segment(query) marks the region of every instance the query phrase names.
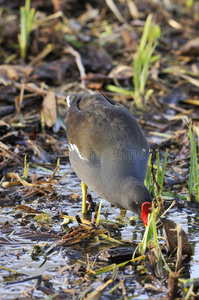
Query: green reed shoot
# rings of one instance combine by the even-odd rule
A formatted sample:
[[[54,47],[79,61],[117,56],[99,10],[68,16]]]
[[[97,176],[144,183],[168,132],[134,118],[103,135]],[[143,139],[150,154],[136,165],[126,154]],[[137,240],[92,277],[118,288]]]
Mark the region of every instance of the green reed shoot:
[[[156,161],[157,165],[156,170],[156,180],[158,187],[159,188],[156,188],[153,182],[152,173],[152,168],[151,159],[152,155],[150,154],[148,162],[148,166],[146,175],[145,180],[145,184],[151,194],[158,199],[162,195],[163,185],[166,168],[167,158],[168,154],[168,150],[166,150],[162,166],[161,168],[160,163],[160,156],[158,151],[156,154]]]
[[[161,30],[159,26],[152,23],[152,15],[150,14],[147,18],[145,24],[141,40],[134,58],[134,64],[133,62],[134,70],[134,95],[135,103],[137,107],[142,107],[142,98],[144,97],[145,100],[149,100],[148,99],[154,90],[145,91],[146,81],[147,81],[150,65],[159,59],[158,55],[153,56],[153,54],[157,45],[157,40],[161,34]]]
[[[195,192],[195,197],[197,202],[199,202],[199,183],[198,166],[199,168],[197,157],[197,153],[196,144],[195,135],[192,129],[192,125],[190,122],[189,127],[189,135],[191,150],[191,157],[190,166],[189,177],[188,188],[189,196],[189,200],[191,200],[191,197],[194,190]]]
[[[146,91],[146,84],[150,67],[155,61],[159,60],[159,56],[153,54],[157,45],[157,40],[161,34],[161,30],[159,26],[152,23],[152,15],[150,14],[147,18],[145,24],[141,40],[136,53],[134,57],[133,65],[134,69],[134,91],[112,85],[106,85],[106,89],[113,92],[126,95],[134,98],[135,104],[138,108],[142,108],[143,100],[147,101],[150,97],[153,92],[152,88]]]
[[[152,157],[152,154],[150,154],[148,161],[147,171],[146,173],[145,182],[144,182],[146,187],[147,187],[151,195],[155,196],[156,195],[156,191],[155,186],[153,182],[152,169],[152,165],[151,161]]]
[[[148,244],[153,243],[154,246],[158,249],[159,249],[158,244],[158,240],[156,224],[157,222],[156,220],[157,214],[159,210],[157,207],[156,210],[152,204],[152,210],[149,219],[148,226],[147,226],[143,236],[143,238],[140,244],[139,249],[139,253],[142,254],[144,253],[146,249]],[[152,239],[153,236],[153,241]]]
[[[18,36],[19,43],[20,47],[21,54],[21,58],[25,59],[27,54],[27,51],[29,43],[29,38],[32,28],[33,23],[35,16],[35,10],[34,8],[30,8],[31,6],[31,0],[26,0],[25,3],[25,7],[20,7],[20,33]]]
[[[161,170],[160,163],[160,157],[159,152],[156,153],[157,169],[156,177],[156,181],[158,185],[157,198],[161,197],[162,194],[163,184],[166,168],[167,159],[168,153],[168,148],[165,153],[164,159],[163,162],[162,168]]]
[[[147,171],[146,173],[145,182],[145,186],[148,188],[149,192],[152,192],[153,186],[152,171],[152,167],[151,162],[152,154],[150,154],[148,161]]]
[[[160,159],[160,155],[158,151],[156,154],[156,161],[157,165],[156,170],[156,177],[157,189],[153,181],[152,170],[152,166],[151,161],[152,155],[150,154],[148,162],[148,166],[145,180],[145,184],[146,186],[149,190],[152,195],[158,200],[162,195],[163,185],[166,168],[167,159],[168,153],[168,148],[165,153],[163,163],[161,168]],[[141,244],[140,242],[139,251],[140,254],[144,253],[146,249],[148,244],[152,243],[158,250],[159,255],[161,255],[161,253],[159,250],[158,241],[157,230],[156,225],[158,221],[156,220],[161,208],[161,207],[160,203],[156,209],[153,202],[152,204],[152,208],[151,213],[149,218],[148,227],[147,225]]]
[[[98,225],[100,220],[100,216],[102,203],[102,199],[101,199],[99,204],[99,208],[98,208],[96,220],[95,224]]]

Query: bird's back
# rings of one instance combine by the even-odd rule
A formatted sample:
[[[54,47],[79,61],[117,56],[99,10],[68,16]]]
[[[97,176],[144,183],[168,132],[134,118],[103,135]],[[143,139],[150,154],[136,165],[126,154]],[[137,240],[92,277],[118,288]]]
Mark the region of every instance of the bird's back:
[[[71,99],[71,104],[67,116],[67,133],[69,145],[75,151],[70,151],[70,160],[74,170],[82,181],[83,181],[100,196],[105,198],[111,202],[106,195],[107,193],[110,198],[110,189],[115,189],[120,188],[114,184],[123,178],[131,176],[143,182],[145,178],[148,158],[149,154],[149,145],[137,121],[131,112],[122,105],[97,94],[90,95],[86,93],[74,94]],[[111,198],[116,194],[113,191]]]

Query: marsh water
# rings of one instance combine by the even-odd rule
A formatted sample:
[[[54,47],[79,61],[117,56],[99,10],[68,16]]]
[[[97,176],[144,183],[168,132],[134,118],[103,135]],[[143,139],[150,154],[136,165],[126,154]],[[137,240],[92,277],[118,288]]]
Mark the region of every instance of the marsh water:
[[[22,229],[22,218],[16,218],[16,211],[15,207],[3,207],[0,212],[0,224],[1,228],[7,221],[12,227],[11,231],[4,229],[1,239],[0,252],[0,265],[8,269],[0,269],[0,300],[13,299],[24,299],[23,297],[31,296],[35,299],[49,299],[44,294],[43,290],[37,287],[38,280],[37,276],[41,276],[48,281],[48,287],[52,286],[54,291],[62,290],[66,292],[64,299],[80,299],[85,290],[92,287],[95,291],[100,282],[90,281],[86,282],[82,280],[78,272],[74,272],[74,265],[78,266],[78,261],[85,261],[87,256],[92,257],[99,252],[101,248],[106,248],[99,245],[92,248],[89,242],[83,242],[74,249],[73,247],[62,247],[48,255],[46,261],[44,256],[40,256],[37,260],[33,260],[30,255],[32,247],[36,245],[44,247],[53,243],[54,241],[44,239],[32,240],[30,235],[31,227],[29,223]],[[189,279],[199,277],[198,264],[199,266],[199,244],[198,217],[199,215],[195,206],[187,205],[187,207],[181,209],[174,207],[168,212],[167,216],[182,226],[182,227],[188,235],[189,241],[193,250],[193,255],[190,261],[182,272],[182,278]],[[118,271],[118,276],[124,280],[129,299],[159,299],[165,295],[166,289],[158,291],[146,291],[144,284],[146,275],[134,275],[134,267],[128,266]],[[56,185],[57,193],[67,196],[74,194],[81,194],[81,185],[80,181],[73,172],[69,163],[64,166],[60,166],[59,179]],[[143,224],[139,218],[134,225],[130,225],[129,222],[124,222],[113,229],[111,236],[117,240],[128,241],[134,241],[138,243],[142,240],[143,234],[145,229]],[[81,198],[77,200],[67,200],[55,203],[45,204],[38,200],[28,204],[33,208],[44,205],[46,212],[53,216],[62,211],[66,211],[71,216],[81,215]],[[103,199],[100,217],[102,223],[111,222],[118,224],[122,222],[119,220],[120,210],[112,205]],[[57,232],[61,231],[61,222],[54,218],[54,222],[50,226],[53,231]],[[117,299],[117,295],[109,295],[107,290],[101,299]],[[91,192],[94,201],[98,202],[99,200],[95,194]],[[101,283],[109,273],[109,272],[101,275]],[[132,212],[127,212],[125,220],[132,216]],[[159,230],[158,235],[164,236],[162,230]],[[78,291],[79,295],[74,296],[73,291]],[[12,270],[18,271],[18,275],[14,274]],[[43,176],[45,172],[40,171]],[[24,200],[22,204],[27,204]],[[23,279],[31,278],[27,281]],[[68,226],[74,226],[74,223]],[[111,246],[107,244],[107,248]]]

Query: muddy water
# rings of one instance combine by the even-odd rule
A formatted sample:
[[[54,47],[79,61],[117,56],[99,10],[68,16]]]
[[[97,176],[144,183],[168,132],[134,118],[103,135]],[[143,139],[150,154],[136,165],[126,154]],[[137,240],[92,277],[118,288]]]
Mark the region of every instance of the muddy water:
[[[72,273],[69,270],[63,273],[59,272],[61,267],[73,265],[82,254],[78,251],[76,257],[71,257],[66,252],[58,250],[49,255],[47,261],[42,265],[44,261],[44,257],[40,257],[38,261],[31,260],[30,252],[33,245],[38,245],[43,246],[47,243],[43,241],[32,241],[16,235],[18,234],[14,234],[9,237],[5,234],[3,238],[8,238],[8,241],[4,240],[0,246],[0,265],[17,271],[27,275],[25,276],[12,277],[10,271],[0,269],[0,300],[12,299],[29,295],[43,299],[47,297],[44,293],[35,288],[37,279],[25,282],[19,282],[28,277],[43,275],[49,276],[50,283],[57,292],[60,289],[69,289],[71,288],[80,290],[80,295],[92,283],[82,284],[78,274]],[[191,261],[184,275],[187,278],[195,278],[199,277],[198,267],[199,261],[199,238],[198,223],[196,217],[195,209],[190,206],[189,209],[183,209],[181,210],[174,208],[168,213],[169,217],[179,224],[181,224],[183,229],[188,233],[189,239],[194,253]],[[61,167],[60,173],[61,179],[56,187],[57,191],[62,195],[81,194],[81,185],[79,180],[72,171],[70,165]],[[134,277],[134,270],[127,266],[125,269],[119,272],[118,276],[125,278],[125,283],[128,296],[142,300],[150,298],[150,294],[147,293],[143,287],[142,280],[139,283]],[[142,240],[144,229],[143,223],[139,219],[134,226],[127,223],[114,234],[114,238],[130,241],[134,240],[138,242]],[[120,210],[110,205],[107,201],[103,200],[103,204],[101,212],[101,219],[116,222],[116,217],[119,217]],[[7,221],[11,224],[15,224],[16,228],[20,228],[20,223],[14,219],[15,208],[0,208],[0,227]],[[65,211],[67,207],[68,214],[72,216],[81,215],[81,201],[76,201],[76,203],[71,203],[72,199],[67,202],[62,204]],[[61,226],[59,221],[53,225],[52,229],[61,231]],[[94,201],[99,201],[96,195],[91,192]],[[157,299],[161,296],[156,294],[152,297]],[[131,216],[132,212],[127,212],[127,217]],[[106,217],[103,213],[107,210]],[[49,245],[52,243],[48,241],[47,244]],[[163,233],[159,231],[159,236]],[[70,295],[68,299],[73,299]],[[129,292],[133,289],[133,293]],[[164,296],[164,292],[160,295]]]

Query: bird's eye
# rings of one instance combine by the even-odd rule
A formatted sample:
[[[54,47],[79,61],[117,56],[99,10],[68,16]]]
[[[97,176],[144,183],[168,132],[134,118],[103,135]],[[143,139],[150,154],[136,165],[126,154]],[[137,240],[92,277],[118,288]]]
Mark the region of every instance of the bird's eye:
[[[137,208],[139,205],[137,202],[136,204]]]

